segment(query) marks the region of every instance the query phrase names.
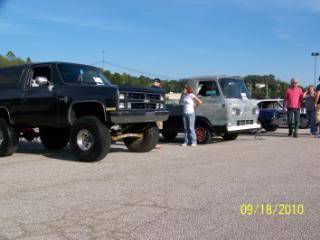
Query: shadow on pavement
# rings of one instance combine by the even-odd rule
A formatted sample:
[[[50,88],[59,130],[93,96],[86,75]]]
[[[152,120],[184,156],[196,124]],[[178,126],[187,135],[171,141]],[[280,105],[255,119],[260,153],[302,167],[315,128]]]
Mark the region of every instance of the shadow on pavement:
[[[159,142],[161,144],[179,145],[182,145],[184,142],[184,138],[182,137],[178,137],[172,140],[167,140],[163,138],[160,137]],[[210,143],[207,143],[206,145],[219,143],[220,142],[226,142],[221,138],[212,138]]]
[[[16,152],[17,153],[27,154],[34,155],[40,155],[51,159],[67,161],[73,161],[78,162],[78,160],[73,155],[69,146],[63,149],[55,151],[50,151],[43,147],[41,143],[36,141],[32,142],[20,142],[20,143]],[[128,152],[130,151],[125,148],[124,148],[119,147],[124,145],[119,144],[112,144],[109,154],[123,152]]]
[[[262,133],[261,136],[279,137],[287,138],[291,138],[288,135],[288,133],[284,133],[270,132],[264,132],[266,133]],[[311,138],[313,137],[309,134],[303,133],[298,133],[298,137],[307,138]]]
[[[284,129],[284,131],[282,130],[281,132],[277,131],[273,132],[268,132],[264,130],[263,130],[256,136],[267,137],[276,137],[291,138],[288,135],[288,129]],[[302,132],[302,130],[301,128],[299,132],[298,130],[298,139],[299,137],[304,138],[312,138],[315,137],[311,135],[307,132]],[[242,135],[250,136],[255,136],[256,134],[256,132],[250,132],[241,134]]]

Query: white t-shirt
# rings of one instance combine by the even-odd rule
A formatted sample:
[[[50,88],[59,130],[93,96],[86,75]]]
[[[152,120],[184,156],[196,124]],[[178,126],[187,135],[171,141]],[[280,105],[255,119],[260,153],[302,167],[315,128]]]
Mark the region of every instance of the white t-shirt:
[[[195,95],[191,93],[192,94],[184,94],[182,97],[181,103],[184,105],[184,113],[189,114],[191,114],[195,112],[195,108],[194,110],[195,105],[194,100],[193,100],[195,96]]]

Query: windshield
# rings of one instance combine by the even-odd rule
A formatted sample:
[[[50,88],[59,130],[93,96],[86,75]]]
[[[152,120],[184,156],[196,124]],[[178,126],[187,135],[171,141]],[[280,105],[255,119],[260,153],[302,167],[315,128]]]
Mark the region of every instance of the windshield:
[[[243,80],[239,79],[219,79],[219,83],[221,87],[223,93],[226,98],[233,98],[246,99],[251,98],[251,95],[246,86]]]
[[[71,64],[59,64],[59,66],[58,66],[64,82],[66,83],[70,83],[74,84],[74,83],[91,85],[104,86],[109,86],[113,85],[110,82],[104,75],[100,69],[94,67],[81,65]]]

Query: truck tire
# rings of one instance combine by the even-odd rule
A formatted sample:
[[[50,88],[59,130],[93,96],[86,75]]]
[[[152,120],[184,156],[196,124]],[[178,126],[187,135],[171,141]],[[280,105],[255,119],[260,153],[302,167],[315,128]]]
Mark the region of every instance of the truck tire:
[[[158,144],[159,138],[159,130],[157,126],[153,126],[148,128],[143,132],[143,137],[142,139],[132,138],[125,138],[124,141],[125,144],[130,151],[135,152],[148,152],[152,150]]]
[[[103,159],[108,153],[110,149],[111,141],[111,135],[108,129],[98,118],[89,116],[85,116],[78,119],[74,124],[71,130],[70,139],[70,145],[73,153],[79,161],[90,162],[99,161]]]
[[[161,133],[164,139],[169,140],[174,140],[176,137],[178,133],[173,131],[170,131],[163,129]]]
[[[228,133],[223,135],[223,139],[227,141],[231,141],[237,139],[237,137],[240,135],[237,133]]]
[[[9,156],[16,152],[19,140],[19,135],[17,131],[7,123],[4,119],[0,119],[0,157]]]
[[[209,128],[207,124],[202,123],[198,123],[197,125],[196,123],[196,128],[195,128],[197,139],[197,143],[200,144],[206,144],[210,142],[212,137],[211,129]]]
[[[43,145],[49,150],[58,150],[62,149],[67,146],[67,145],[69,141],[69,130],[64,128],[49,128],[45,127],[47,128],[40,128],[40,138]]]

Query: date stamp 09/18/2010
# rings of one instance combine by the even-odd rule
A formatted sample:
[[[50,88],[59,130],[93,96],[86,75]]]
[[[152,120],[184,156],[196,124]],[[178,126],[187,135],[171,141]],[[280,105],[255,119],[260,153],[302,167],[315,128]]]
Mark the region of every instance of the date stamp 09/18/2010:
[[[248,203],[246,204],[241,204],[240,207],[240,214],[244,216],[252,216],[256,215],[269,216],[282,216],[303,215],[305,211],[304,206],[304,204],[299,204],[301,203],[295,204],[284,203],[268,204],[254,204]]]

